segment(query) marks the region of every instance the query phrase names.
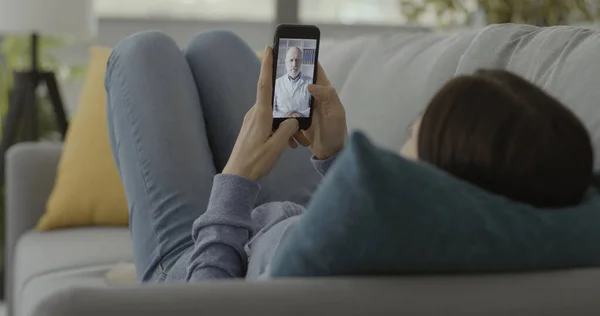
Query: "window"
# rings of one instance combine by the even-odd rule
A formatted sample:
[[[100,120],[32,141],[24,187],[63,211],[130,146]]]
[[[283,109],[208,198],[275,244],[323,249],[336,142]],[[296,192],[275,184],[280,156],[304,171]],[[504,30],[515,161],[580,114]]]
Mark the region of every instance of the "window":
[[[280,2],[285,10],[289,10],[290,16],[284,17],[289,20],[296,20],[301,23],[314,24],[364,24],[387,25],[404,25],[406,21],[402,13],[400,0],[95,0],[97,16],[104,17],[147,18],[157,17],[162,18],[185,19],[251,21],[264,22],[271,22],[276,21],[276,5]],[[436,15],[432,12],[419,21],[425,25],[436,25]],[[293,8],[298,4],[298,12]]]
[[[361,24],[374,24],[395,25],[404,24],[406,21],[401,14],[400,1],[396,0],[329,0],[325,1],[321,0],[300,0],[299,14],[299,18],[302,23],[324,23]]]
[[[227,20],[260,21],[273,21],[275,14],[275,2],[278,0],[96,0],[95,5],[96,13],[101,17],[111,17],[144,18],[152,17],[182,19]]]

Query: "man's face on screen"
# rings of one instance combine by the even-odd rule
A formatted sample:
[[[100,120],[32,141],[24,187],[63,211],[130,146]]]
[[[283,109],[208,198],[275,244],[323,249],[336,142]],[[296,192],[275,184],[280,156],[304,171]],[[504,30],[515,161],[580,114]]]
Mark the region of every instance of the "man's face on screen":
[[[292,47],[287,51],[286,58],[286,67],[287,73],[290,77],[295,78],[299,75],[301,69],[302,61],[302,51],[297,47]]]

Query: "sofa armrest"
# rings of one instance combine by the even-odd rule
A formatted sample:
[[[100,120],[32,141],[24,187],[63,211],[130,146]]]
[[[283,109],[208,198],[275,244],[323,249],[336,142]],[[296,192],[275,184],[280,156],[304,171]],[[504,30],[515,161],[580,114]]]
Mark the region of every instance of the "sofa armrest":
[[[5,264],[5,296],[9,305],[12,298],[12,280],[14,248],[19,238],[24,232],[33,228],[44,212],[46,203],[54,185],[57,167],[62,149],[62,144],[46,142],[33,142],[31,143],[20,143],[10,148],[6,154],[5,179],[6,183],[5,200],[5,248],[4,252]]]
[[[346,278],[306,278],[253,281],[236,280],[208,282],[191,285],[161,285],[114,288],[71,288],[48,296],[35,307],[31,316],[198,316],[232,316],[249,315],[274,316],[379,315],[511,315],[515,316],[530,315],[600,315],[600,303],[597,298],[600,287],[600,269],[580,269],[574,270],[508,274]]]
[[[70,288],[52,294],[40,302],[32,311],[31,316],[168,316],[172,315],[183,316],[232,316],[249,315],[272,316],[286,315],[291,316],[310,315],[314,316],[337,315],[392,315],[398,299],[393,299],[397,293],[392,292],[395,283],[376,278],[373,282],[391,291],[377,299],[373,293],[369,294],[371,280],[366,282],[351,280],[341,280],[323,279],[281,279],[274,281],[246,281],[242,280],[210,281],[194,284],[147,285],[120,287],[88,287]],[[362,289],[354,285],[366,285]]]

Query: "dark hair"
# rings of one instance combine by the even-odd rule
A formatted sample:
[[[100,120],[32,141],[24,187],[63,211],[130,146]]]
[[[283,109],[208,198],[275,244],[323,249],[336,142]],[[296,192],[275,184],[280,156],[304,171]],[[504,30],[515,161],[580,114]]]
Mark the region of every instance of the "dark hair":
[[[463,179],[494,193],[539,207],[562,207],[578,204],[591,184],[593,176],[593,150],[588,132],[577,117],[557,100],[521,77],[503,70],[479,70],[474,75],[457,77],[446,84],[432,100],[423,116],[418,136],[418,158],[432,164],[459,178]]]

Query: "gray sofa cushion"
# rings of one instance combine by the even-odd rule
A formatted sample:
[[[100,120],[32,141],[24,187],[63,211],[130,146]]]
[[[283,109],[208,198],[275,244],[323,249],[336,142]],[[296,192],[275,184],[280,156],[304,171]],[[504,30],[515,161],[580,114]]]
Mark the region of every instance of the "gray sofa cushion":
[[[15,302],[20,302],[23,292],[36,284],[35,280],[52,274],[64,272],[85,267],[96,267],[100,265],[113,264],[122,261],[132,261],[132,251],[128,228],[84,227],[86,228],[69,229],[45,232],[30,231],[21,237],[16,248],[13,290]]]
[[[323,43],[319,58],[331,82],[338,90],[340,97],[346,109],[348,129],[353,130],[359,129],[365,132],[378,144],[391,149],[399,151],[406,139],[406,130],[426,105],[430,97],[448,80],[453,77],[462,55],[476,36],[478,30],[453,34],[398,32],[393,35],[385,35],[373,37],[364,37]]]
[[[600,90],[597,83],[600,79],[600,31],[569,26],[545,28],[522,25],[490,25],[482,30],[474,30],[456,34],[418,34],[401,32],[397,35],[360,38],[324,43],[321,48],[320,61],[332,83],[339,91],[340,97],[346,109],[349,130],[361,129],[377,144],[398,152],[407,138],[406,130],[427,104],[430,99],[443,84],[456,75],[469,74],[480,68],[503,68],[514,72],[537,84],[562,101],[582,120],[592,136],[596,150],[596,168],[600,171]]]

